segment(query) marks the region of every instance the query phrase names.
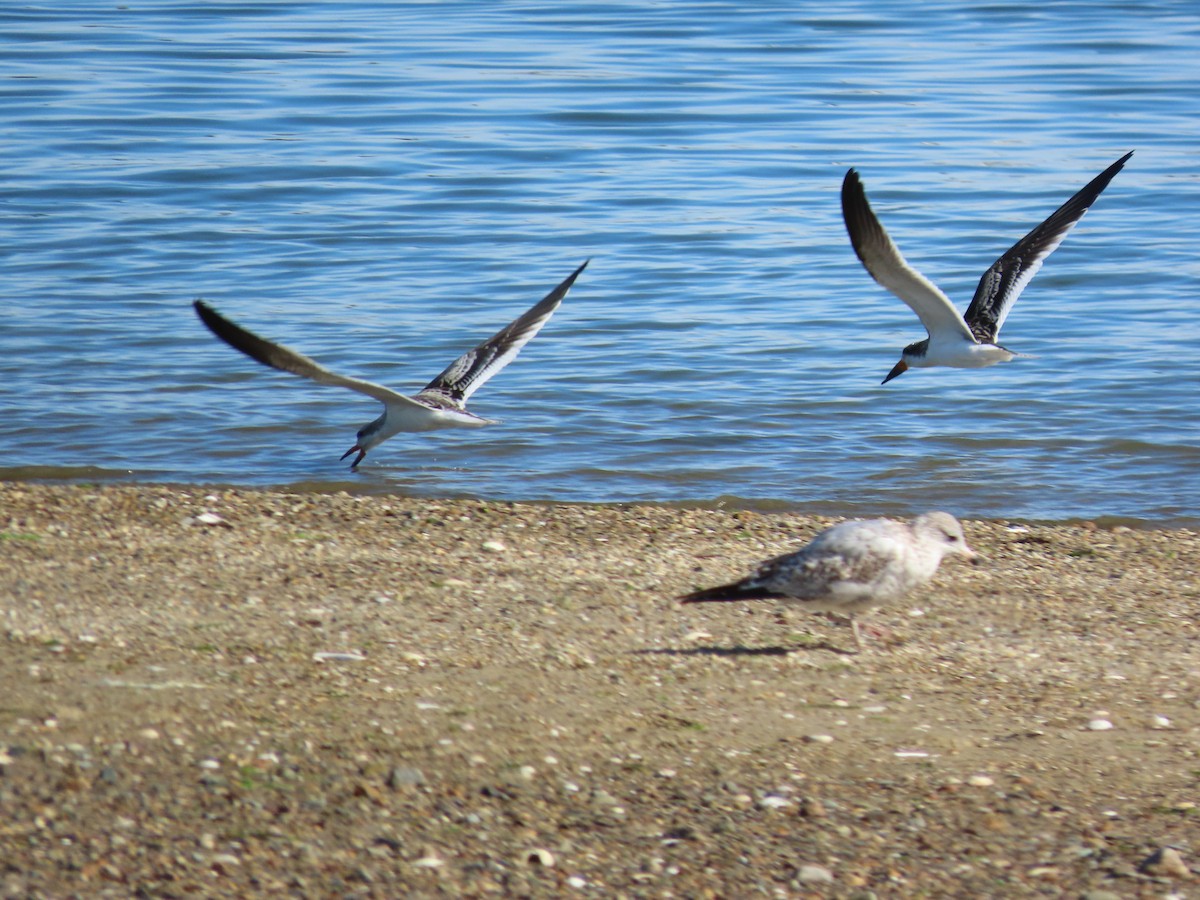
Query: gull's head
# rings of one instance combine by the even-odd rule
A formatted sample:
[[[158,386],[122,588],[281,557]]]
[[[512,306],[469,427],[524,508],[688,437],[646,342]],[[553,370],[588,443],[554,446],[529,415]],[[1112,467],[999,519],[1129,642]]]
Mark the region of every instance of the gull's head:
[[[355,470],[370,449],[383,441],[385,437],[381,432],[387,414],[381,416],[358,431],[356,444],[342,455],[341,461],[356,453],[359,454],[351,464],[350,468]]]
[[[913,525],[914,531],[930,538],[941,551],[943,555],[956,554],[972,559],[976,557],[976,553],[967,544],[961,524],[953,515],[945,512],[930,512],[917,517]]]

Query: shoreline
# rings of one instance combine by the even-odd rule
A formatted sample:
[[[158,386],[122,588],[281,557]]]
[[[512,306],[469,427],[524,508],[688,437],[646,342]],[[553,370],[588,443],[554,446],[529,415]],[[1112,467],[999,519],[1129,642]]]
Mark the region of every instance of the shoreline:
[[[809,515],[832,519],[867,518],[909,518],[929,510],[924,507],[901,508],[897,503],[864,503],[853,506],[824,501],[804,505],[794,501],[726,495],[710,499],[628,500],[579,500],[548,498],[497,498],[472,495],[454,496],[398,493],[389,486],[364,485],[353,481],[313,481],[286,483],[248,484],[221,482],[180,482],[106,479],[93,481],[86,478],[10,477],[0,468],[0,485],[37,485],[56,488],[96,489],[113,487],[215,492],[235,491],[324,496],[346,495],[447,503],[477,501],[485,503],[544,506],[615,507],[619,508],[642,507],[687,510],[736,511],[767,515]],[[1105,513],[1057,518],[1014,516],[983,516],[961,515],[952,508],[946,508],[958,518],[971,521],[1046,526],[1094,525],[1103,529],[1126,527],[1142,530],[1200,530],[1200,518],[1181,516],[1155,519]],[[40,467],[21,467],[35,472]]]
[[[678,605],[678,594],[745,574],[760,560],[796,548],[835,517],[628,505],[531,504],[140,484],[71,486],[0,482],[0,611],[6,652],[0,656],[0,800],[8,815],[0,836],[6,893],[23,896],[182,894],[346,896],[860,896],[1137,895],[1193,886],[1200,861],[1200,713],[1199,534],[1194,530],[963,521],[980,565],[947,560],[930,586],[863,619],[880,631],[854,656],[847,627],[773,603]]]

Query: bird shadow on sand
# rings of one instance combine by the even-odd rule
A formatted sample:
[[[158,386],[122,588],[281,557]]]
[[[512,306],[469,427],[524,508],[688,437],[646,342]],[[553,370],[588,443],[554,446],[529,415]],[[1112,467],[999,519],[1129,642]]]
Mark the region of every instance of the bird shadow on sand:
[[[840,655],[853,656],[857,653],[823,640],[790,647],[775,646],[749,647],[740,645],[729,647],[710,646],[683,649],[673,648],[657,648],[630,651],[636,655],[659,655],[683,657],[694,656],[738,657],[745,656],[786,656],[790,654],[805,651],[828,651]]]

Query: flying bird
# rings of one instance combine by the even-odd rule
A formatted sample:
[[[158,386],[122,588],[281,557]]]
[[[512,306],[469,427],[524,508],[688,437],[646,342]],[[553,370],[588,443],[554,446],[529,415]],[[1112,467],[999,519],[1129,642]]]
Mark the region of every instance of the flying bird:
[[[844,220],[855,252],[872,278],[907,304],[918,315],[929,336],[904,348],[901,359],[883,380],[885,384],[911,367],[945,366],[963,368],[983,367],[1010,360],[1019,355],[995,342],[1013,303],[1044,263],[1132,155],[1130,151],[1105,170],[1002,255],[982,276],[965,316],[960,316],[944,292],[908,264],[870,207],[858,174],[852,167],[844,178],[841,195]]]
[[[960,523],[947,512],[931,512],[918,516],[911,524],[887,519],[850,520],[826,529],[800,550],[762,562],[753,574],[737,582],[694,592],[678,598],[684,603],[740,601],[758,599],[776,599],[811,612],[823,613],[849,620],[857,649],[863,649],[856,615],[904,595],[933,578],[945,554],[976,556],[967,544]]]
[[[350,468],[356,468],[369,450],[398,433],[490,425],[497,421],[475,415],[466,409],[466,403],[476,390],[513,360],[551,317],[587,264],[587,260],[542,300],[493,336],[458,358],[418,393],[410,397],[369,381],[336,374],[296,351],[258,336],[227,319],[201,300],[194,301],[194,309],[202,321],[218,338],[260,363],[285,372],[308,378],[320,384],[348,388],[379,400],[384,406],[383,414],[357,431],[357,442],[340,459],[358,454]]]

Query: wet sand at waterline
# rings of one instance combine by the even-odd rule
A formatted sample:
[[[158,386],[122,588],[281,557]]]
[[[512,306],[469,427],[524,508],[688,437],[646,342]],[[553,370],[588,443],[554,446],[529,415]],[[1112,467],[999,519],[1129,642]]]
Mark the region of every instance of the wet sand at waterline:
[[[1200,740],[1196,608],[1200,600],[1200,538],[1195,531],[964,521],[978,565],[949,557],[926,589],[865,617],[867,651],[854,656],[848,628],[771,602],[680,606],[677,595],[746,575],[759,560],[797,548],[834,518],[643,506],[573,506],[283,493],[170,486],[67,487],[0,484],[0,609],[5,633],[0,710],[0,885],[9,897],[786,896],[1161,896],[1191,888],[1200,862]]]

